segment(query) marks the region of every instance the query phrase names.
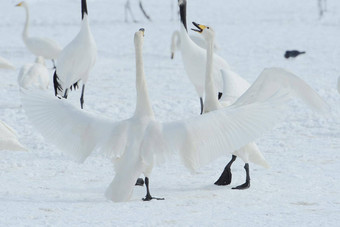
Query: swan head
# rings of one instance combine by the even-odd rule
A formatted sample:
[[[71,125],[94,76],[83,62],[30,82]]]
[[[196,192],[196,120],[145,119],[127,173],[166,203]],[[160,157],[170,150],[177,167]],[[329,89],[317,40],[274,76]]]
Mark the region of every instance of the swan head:
[[[20,6],[27,7],[27,5],[25,1],[23,1],[15,5],[17,7],[22,7]]]
[[[214,39],[215,34],[214,30],[210,27],[205,25],[198,24],[194,22],[192,22],[193,24],[196,28],[197,29],[192,28],[191,30],[195,31],[196,32],[201,33],[207,42],[208,41]]]
[[[144,28],[141,28],[135,33],[134,38],[135,45],[139,46],[141,47],[143,43],[144,38],[144,34],[145,30]]]

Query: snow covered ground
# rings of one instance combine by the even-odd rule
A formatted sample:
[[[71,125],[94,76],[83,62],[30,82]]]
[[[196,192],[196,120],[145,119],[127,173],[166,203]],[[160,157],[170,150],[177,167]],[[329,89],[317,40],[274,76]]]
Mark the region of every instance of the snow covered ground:
[[[238,160],[233,165],[233,181],[230,186],[220,187],[213,185],[230,157],[221,158],[203,168],[197,174],[191,175],[182,165],[177,157],[154,169],[151,178],[151,192],[154,196],[165,197],[164,201],[142,202],[146,188],[136,187],[131,202],[115,203],[104,198],[104,192],[115,175],[111,162],[100,154],[94,153],[82,164],[74,163],[51,145],[44,142],[42,136],[32,127],[21,106],[16,79],[20,68],[23,64],[34,61],[34,57],[24,46],[21,37],[25,16],[23,8],[14,7],[17,1],[0,0],[0,54],[18,67],[16,71],[0,70],[0,118],[16,130],[22,143],[28,148],[28,152],[0,151],[0,226],[322,226],[340,226],[340,97],[336,89],[337,78],[340,74],[340,0],[328,0],[328,9],[323,18],[318,19],[317,0],[228,0],[188,0],[188,20],[210,25],[214,27],[219,48],[218,53],[226,59],[235,71],[252,83],[264,68],[275,66],[286,68],[300,77],[316,90],[332,108],[328,116],[321,116],[312,112],[299,102],[293,102],[286,120],[256,141],[272,168],[266,169],[250,164],[251,186],[249,190],[235,191],[230,188],[244,182],[245,174],[242,161]],[[85,96],[85,109],[118,120],[126,119],[132,115],[135,107],[135,71],[133,35],[140,27],[146,28],[144,50],[146,78],[154,110],[158,119],[166,121],[193,116],[199,114],[199,100],[184,71],[179,53],[170,61],[170,38],[173,31],[179,28],[178,20],[171,21],[171,1],[144,0],[144,7],[154,21],[149,22],[141,15],[136,1],[130,0],[139,23],[124,23],[124,1],[89,0],[88,7],[91,27],[98,46],[98,59],[89,79]],[[64,46],[72,39],[79,30],[80,20],[80,0],[30,0],[31,20],[31,35],[51,37]],[[283,59],[284,52],[289,49],[305,50],[307,54],[292,60]],[[70,93],[69,98],[79,107],[80,91]]]

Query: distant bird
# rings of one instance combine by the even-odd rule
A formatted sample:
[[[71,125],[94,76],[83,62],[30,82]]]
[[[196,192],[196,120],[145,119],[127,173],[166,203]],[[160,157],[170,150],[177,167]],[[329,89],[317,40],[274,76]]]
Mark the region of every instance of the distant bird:
[[[25,149],[23,146],[18,140],[15,130],[10,127],[5,123],[2,121],[0,121],[0,150],[22,151],[26,151],[26,147]]]
[[[47,90],[49,85],[49,72],[45,65],[45,61],[43,57],[42,58],[41,56],[36,58],[35,63],[31,64],[25,64],[21,69],[18,76],[18,82],[19,86],[25,89],[27,89],[38,88],[43,90]]]
[[[289,73],[274,76],[268,81],[265,76],[260,76],[244,95],[239,98],[234,104],[228,107],[184,120],[165,123],[156,121],[149,97],[145,79],[142,52],[144,36],[144,28],[135,33],[134,40],[136,55],[136,84],[137,96],[135,113],[131,118],[120,121],[115,121],[91,114],[86,111],[82,111],[72,105],[65,100],[52,98],[45,92],[24,90],[21,94],[22,102],[27,115],[35,126],[49,142],[53,143],[61,150],[71,155],[78,161],[83,162],[95,149],[106,154],[113,159],[115,167],[115,177],[106,192],[107,197],[116,202],[129,201],[137,178],[143,173],[145,177],[145,182],[147,193],[143,200],[160,199],[151,196],[149,186],[149,178],[154,165],[163,161],[168,155],[179,153],[187,167],[193,170],[228,152],[236,150],[253,140],[269,129],[284,116],[287,101],[292,97],[297,96],[317,110],[322,110],[327,107],[320,97],[303,82]]]
[[[206,50],[200,47],[193,42],[189,36],[187,32],[186,10],[187,4],[187,0],[179,0],[178,2],[180,10],[180,49],[185,70],[192,84],[193,84],[200,99],[201,109],[201,115],[203,111],[203,98],[205,85],[206,59]],[[229,88],[229,94],[235,97],[239,97],[249,86],[249,83],[239,76],[230,70],[229,64],[222,58],[214,53],[213,70],[213,77],[215,85],[218,90],[218,92],[222,91],[222,83],[221,70],[223,70],[228,74],[230,83]]]
[[[37,57],[40,56],[44,57],[46,59],[51,59],[53,63],[54,67],[55,65],[55,61],[54,61],[58,56],[61,51],[61,48],[59,44],[53,40],[49,39],[50,38],[34,37],[30,37],[28,33],[29,23],[29,11],[28,4],[24,1],[16,5],[16,6],[20,7],[23,6],[26,12],[26,20],[24,29],[22,35],[23,40],[26,46],[29,50],[31,52]]]
[[[288,59],[289,58],[291,57],[294,58],[301,54],[305,54],[307,52],[303,51],[301,52],[297,50],[287,50],[284,55],[284,57]]]
[[[95,41],[91,32],[90,27],[88,21],[88,13],[86,0],[82,0],[81,3],[82,21],[80,30],[76,37],[63,49],[58,58],[55,72],[53,78],[55,96],[59,95],[60,96],[66,99],[68,97],[68,93],[69,89],[72,90],[72,88],[77,89],[79,85],[80,81],[82,81],[82,90],[80,100],[81,107],[83,110],[85,83],[86,85],[89,75],[89,74],[95,63],[97,54],[97,50]]]
[[[227,73],[226,75],[222,69],[222,75],[224,84],[223,89],[223,95],[219,101],[215,93],[217,93],[215,85],[213,81],[212,72],[212,64],[214,55],[213,53],[213,49],[215,37],[215,33],[212,27],[198,24],[194,22],[193,23],[197,29],[191,29],[201,34],[205,41],[207,45],[207,49],[206,53],[207,57],[206,67],[205,88],[204,111],[202,112],[206,113],[223,108],[229,106],[239,98],[237,96],[232,99],[228,97],[229,89],[229,79]],[[246,171],[246,181],[245,183],[233,188],[234,189],[246,189],[250,187],[250,178],[249,161],[262,166],[268,168],[269,166],[264,157],[255,143],[252,142],[233,152],[231,161],[225,166],[224,170],[219,178],[215,183],[217,185],[229,185],[232,179],[231,166],[238,156],[244,161],[245,165],[244,167]],[[269,77],[276,75],[284,74],[286,72],[283,70],[279,70],[267,69],[266,73],[267,73]]]
[[[15,70],[15,66],[7,60],[1,57],[0,58],[0,68],[7,69]]]

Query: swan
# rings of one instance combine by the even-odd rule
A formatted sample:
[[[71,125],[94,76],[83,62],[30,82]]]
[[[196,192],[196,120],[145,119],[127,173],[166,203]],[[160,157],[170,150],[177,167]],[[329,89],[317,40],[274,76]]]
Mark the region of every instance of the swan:
[[[26,12],[26,20],[24,29],[22,35],[23,40],[26,46],[29,50],[31,52],[36,56],[41,56],[45,58],[46,59],[51,59],[53,63],[54,67],[55,65],[55,61],[54,61],[58,56],[61,51],[61,47],[58,43],[53,40],[48,38],[34,37],[30,37],[28,33],[29,25],[29,10],[28,5],[24,0],[16,5],[18,7],[24,7],[24,8]]]
[[[94,65],[96,60],[97,50],[95,41],[91,32],[90,27],[88,21],[88,16],[87,5],[86,0],[82,0],[81,3],[82,21],[80,30],[76,37],[64,48],[57,59],[57,63],[55,72],[53,78],[55,96],[59,95],[67,99],[68,94],[68,90],[74,88],[74,89],[78,88],[79,82],[82,81],[82,90],[80,99],[81,107],[83,110],[84,99],[84,95],[85,85],[88,79],[90,70],[92,69]]]
[[[15,66],[12,64],[7,60],[1,57],[0,58],[0,68],[15,70]]]
[[[2,121],[0,121],[0,150],[22,151],[26,151],[26,149],[24,147],[18,140],[15,130],[10,127],[5,123]]]
[[[141,29],[134,34],[134,40],[136,55],[136,84],[137,96],[135,112],[131,118],[120,121],[108,119],[77,108],[64,99],[55,99],[45,92],[37,90],[21,90],[21,98],[25,112],[35,127],[44,137],[47,141],[54,144],[57,148],[73,157],[74,161],[83,162],[96,149],[112,158],[115,168],[115,177],[106,191],[107,198],[116,202],[128,201],[132,194],[136,179],[143,173],[145,177],[146,195],[142,200],[162,199],[151,196],[149,185],[150,174],[154,165],[165,161],[168,156],[176,153],[180,155],[185,165],[193,171],[203,165],[228,152],[236,150],[253,140],[268,130],[283,117],[287,102],[293,97],[299,97],[315,110],[324,110],[328,107],[316,93],[292,74],[287,73],[271,80],[263,80],[259,78],[248,91],[233,104],[228,107],[197,116],[188,119],[169,122],[159,122],[155,118],[149,98],[144,72],[142,49],[144,38],[144,29]]]
[[[201,48],[194,43],[190,38],[187,32],[186,15],[186,10],[187,0],[179,0],[178,2],[180,10],[180,17],[181,21],[180,26],[180,49],[185,70],[190,80],[194,86],[198,95],[200,99],[201,109],[201,115],[203,111],[203,99],[205,78],[206,56],[206,50]],[[222,90],[222,82],[221,75],[220,71],[223,70],[229,74],[230,82],[230,88],[233,89],[228,91],[234,96],[238,97],[249,87],[249,83],[239,76],[231,71],[228,63],[218,55],[214,54],[213,69],[213,74],[214,82],[219,90]]]
[[[19,86],[25,89],[36,88],[47,90],[49,85],[49,74],[48,70],[45,65],[45,61],[43,57],[40,56],[36,58],[35,63],[31,64],[25,64],[21,69],[19,73],[17,81],[18,81]]]
[[[228,81],[228,77],[223,70],[221,72],[224,84],[223,95],[219,101],[216,95],[216,90],[215,86],[213,82],[212,74],[213,50],[215,35],[213,28],[193,22],[197,29],[191,29],[201,34],[204,38],[208,47],[206,52],[207,56],[206,70],[205,87],[205,91],[204,108],[203,113],[207,113],[230,105],[236,100],[233,100],[229,97],[227,97],[229,84]],[[252,142],[241,148],[232,153],[232,157],[231,161],[227,164],[223,172],[220,177],[215,183],[217,185],[229,185],[232,179],[231,166],[238,156],[244,161],[245,165],[244,167],[246,171],[246,182],[243,184],[233,188],[234,189],[245,189],[250,187],[249,161],[262,166],[268,169],[269,166],[260,151],[257,145],[253,142]],[[277,73],[281,74],[286,72],[281,70],[276,70],[272,73]]]
[[[178,30],[175,30],[172,35],[171,40],[171,47],[170,45],[171,51],[171,59],[175,58],[174,57],[175,52],[180,48],[180,34]],[[206,45],[205,40],[198,36],[196,36],[190,35],[190,39],[194,42],[200,47],[204,49],[206,49]],[[218,49],[215,43],[214,45],[214,49],[215,51]]]

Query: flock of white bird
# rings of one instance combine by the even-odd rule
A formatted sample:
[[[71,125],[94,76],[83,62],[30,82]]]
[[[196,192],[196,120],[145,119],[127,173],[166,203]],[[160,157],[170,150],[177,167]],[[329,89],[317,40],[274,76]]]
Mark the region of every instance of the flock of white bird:
[[[181,21],[179,31],[174,32],[171,45],[172,57],[177,49],[181,52],[185,70],[197,93],[201,104],[201,115],[187,119],[170,122],[160,122],[156,120],[148,94],[143,63],[143,44],[145,31],[142,27],[134,35],[136,62],[136,84],[137,96],[135,112],[131,118],[121,121],[116,121],[92,114],[83,110],[85,85],[96,60],[96,45],[89,26],[87,5],[86,0],[81,0],[81,28],[76,37],[62,49],[55,41],[46,38],[30,37],[28,33],[29,23],[29,10],[26,2],[17,3],[26,10],[26,21],[23,33],[23,39],[26,46],[36,57],[35,63],[24,65],[21,69],[17,80],[21,88],[22,103],[27,115],[33,124],[46,140],[73,157],[77,161],[82,162],[95,150],[99,150],[113,160],[115,169],[115,177],[106,192],[106,197],[116,202],[129,201],[136,181],[141,174],[145,175],[146,195],[142,200],[161,199],[150,195],[149,180],[154,164],[163,162],[168,155],[178,154],[189,169],[193,171],[219,157],[229,154],[232,158],[215,184],[220,185],[229,185],[232,178],[230,167],[238,156],[245,162],[246,182],[234,189],[247,189],[250,185],[249,162],[268,167],[267,163],[256,144],[252,142],[263,133],[271,129],[283,116],[287,102],[293,98],[299,98],[315,111],[328,111],[328,105],[303,81],[293,74],[281,68],[265,68],[255,82],[251,85],[231,69],[226,61],[214,53],[216,46],[214,42],[215,33],[212,27],[194,23],[194,31],[200,33],[202,40],[194,42],[187,32],[186,12],[187,0],[178,0]],[[13,129],[0,121],[0,150],[26,150],[19,142]],[[68,91],[79,88],[82,81],[81,109],[67,102]],[[53,77],[55,98],[48,90],[50,76],[45,64],[44,59],[51,59],[56,67]],[[0,57],[0,68],[13,69],[16,68],[4,59]],[[340,93],[340,77],[337,85]]]

